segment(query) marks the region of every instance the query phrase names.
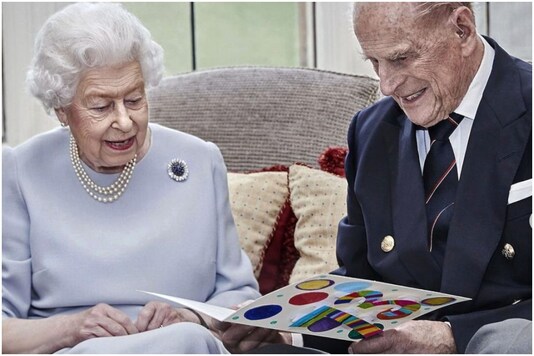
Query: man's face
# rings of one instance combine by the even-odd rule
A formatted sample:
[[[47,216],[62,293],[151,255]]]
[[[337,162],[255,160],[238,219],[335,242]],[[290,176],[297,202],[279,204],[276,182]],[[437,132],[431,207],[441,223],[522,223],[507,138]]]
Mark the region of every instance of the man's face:
[[[465,65],[457,35],[444,20],[440,23],[415,18],[414,3],[371,3],[360,6],[355,21],[355,32],[363,51],[364,56],[370,60],[380,80],[380,87],[383,94],[392,97],[400,106],[411,121],[418,125],[426,127],[432,126],[443,119],[458,106],[471,81],[462,69]]]

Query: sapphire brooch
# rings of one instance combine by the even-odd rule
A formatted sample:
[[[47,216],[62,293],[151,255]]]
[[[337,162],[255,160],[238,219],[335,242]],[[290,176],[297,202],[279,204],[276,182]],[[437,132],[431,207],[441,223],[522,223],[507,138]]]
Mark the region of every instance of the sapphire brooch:
[[[173,159],[168,165],[167,167],[167,171],[170,178],[178,182],[182,182],[186,180],[187,179],[189,174],[189,170],[185,161],[177,159]]]

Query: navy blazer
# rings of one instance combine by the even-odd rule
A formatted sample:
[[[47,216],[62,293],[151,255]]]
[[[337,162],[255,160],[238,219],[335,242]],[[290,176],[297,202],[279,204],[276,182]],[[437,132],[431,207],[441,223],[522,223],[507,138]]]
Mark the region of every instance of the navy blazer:
[[[388,97],[357,114],[350,125],[348,136],[349,151],[345,167],[348,184],[348,214],[339,224],[337,251],[340,268],[335,273],[349,276],[376,280],[470,297],[472,301],[454,305],[423,317],[432,320],[448,320],[451,324],[458,352],[463,352],[472,335],[485,324],[514,317],[531,319],[532,252],[531,197],[508,205],[508,196],[512,184],[530,179],[532,171],[531,123],[532,93],[531,65],[510,56],[491,39],[485,38],[496,51],[492,71],[475,118],[469,139],[458,188],[454,214],[450,225],[443,266],[438,266],[428,251],[427,233],[423,183],[415,136],[415,127],[392,98]],[[346,352],[347,343],[304,335],[305,345],[333,352]],[[396,243],[392,251],[386,252],[381,249],[381,241],[390,234]],[[505,244],[513,246],[516,255],[511,259],[506,259],[502,252]]]

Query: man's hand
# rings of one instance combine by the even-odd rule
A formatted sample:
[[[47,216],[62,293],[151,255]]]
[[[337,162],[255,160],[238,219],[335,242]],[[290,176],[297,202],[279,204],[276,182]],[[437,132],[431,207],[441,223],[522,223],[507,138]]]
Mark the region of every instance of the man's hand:
[[[157,301],[151,301],[144,306],[139,313],[135,324],[140,333],[142,332],[177,323],[189,321],[195,323],[199,323],[198,319],[194,313],[186,309],[182,308],[177,309],[166,303]]]
[[[210,328],[214,333],[223,343],[228,350],[232,353],[247,353],[256,348],[269,344],[291,344],[292,341],[291,334],[279,332],[275,330],[253,327],[244,325],[221,322],[212,319]]]
[[[395,329],[384,331],[381,335],[353,343],[349,348],[349,352],[354,354],[365,353],[394,353],[398,354],[407,353],[425,353],[429,354],[440,353],[456,353],[457,351],[451,328],[443,322],[433,321],[409,321]]]

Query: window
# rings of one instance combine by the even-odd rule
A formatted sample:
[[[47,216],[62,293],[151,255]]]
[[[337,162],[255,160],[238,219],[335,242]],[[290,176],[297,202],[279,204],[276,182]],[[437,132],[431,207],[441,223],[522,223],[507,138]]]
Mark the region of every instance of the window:
[[[307,5],[303,3],[260,2],[248,3],[243,2],[195,3],[185,3],[123,3],[126,8],[138,17],[151,32],[154,39],[165,49],[165,64],[168,75],[199,69],[224,66],[247,65],[278,66],[308,66],[308,51],[306,38],[305,12]]]
[[[165,66],[167,75],[190,71],[192,70],[192,52],[190,10],[190,3],[184,2],[176,3],[172,2],[160,3],[148,3],[128,2],[123,4],[125,8],[139,18],[141,21],[150,31],[154,40],[164,48],[165,54]]]
[[[205,68],[221,66],[242,65],[254,64],[272,66],[299,66],[299,22],[298,3],[205,3],[201,2],[194,5],[196,43],[198,68]]]

